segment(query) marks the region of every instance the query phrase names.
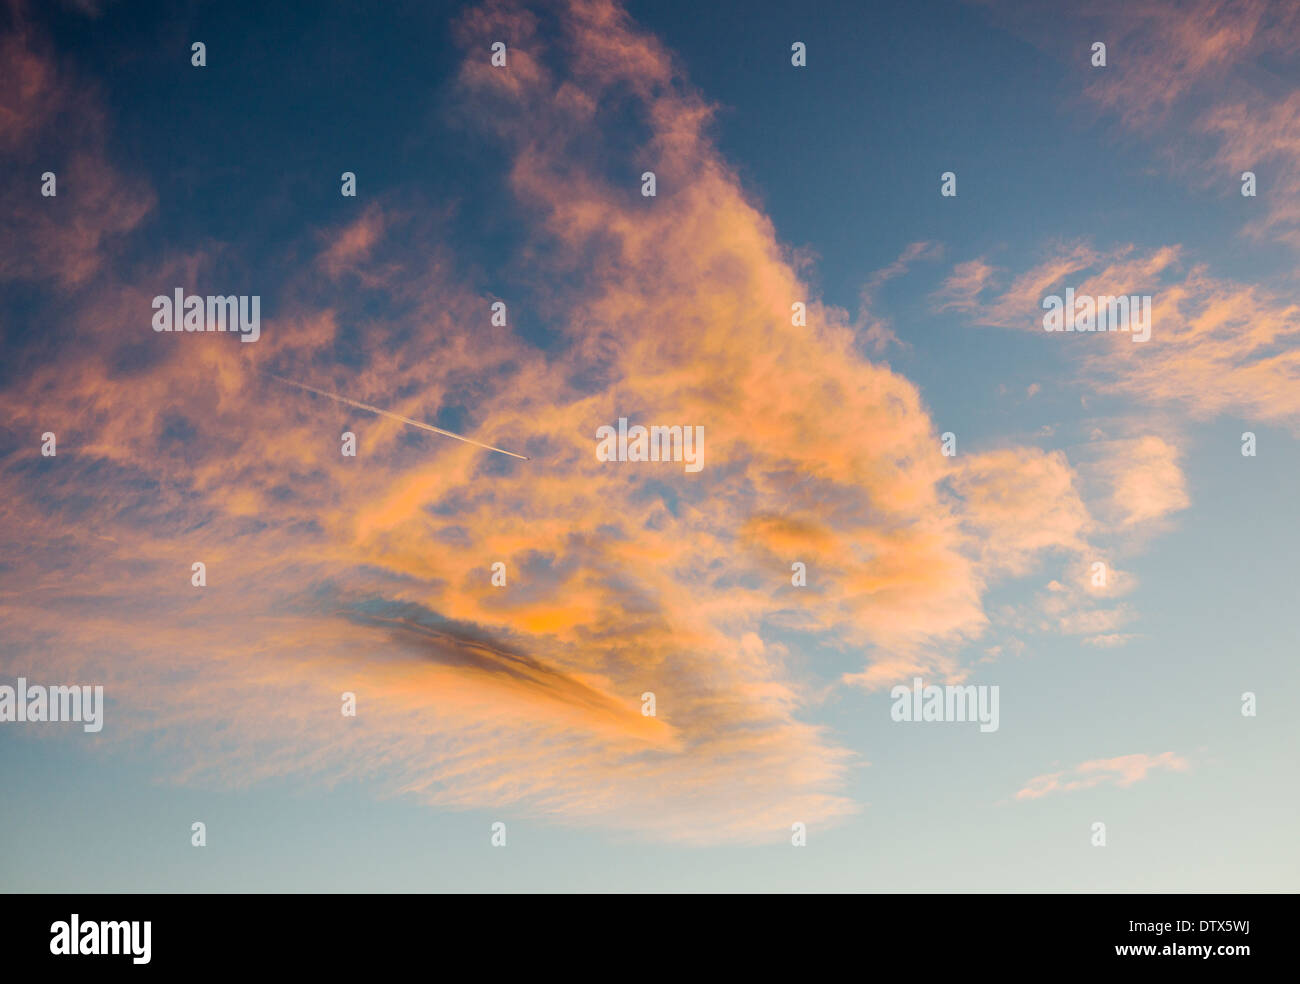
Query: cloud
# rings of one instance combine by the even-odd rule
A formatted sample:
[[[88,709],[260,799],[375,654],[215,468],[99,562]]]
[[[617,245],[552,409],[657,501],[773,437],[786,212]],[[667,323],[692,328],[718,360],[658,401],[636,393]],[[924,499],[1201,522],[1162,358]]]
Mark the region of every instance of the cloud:
[[[0,570],[1,670],[103,680],[116,712],[104,735],[158,744],[185,781],[242,784],[293,775],[331,782],[362,775],[441,808],[498,808],[688,844],[783,839],[794,821],[830,825],[860,808],[844,791],[862,756],[809,717],[838,682],[884,687],[915,670],[959,680],[962,648],[987,630],[982,597],[991,584],[1085,550],[1095,525],[1065,455],[1012,446],[947,459],[917,386],[861,353],[860,332],[844,313],[811,299],[807,328],[790,325],[790,303],[811,297],[798,261],[717,150],[708,130],[713,108],[687,84],[670,54],[614,4],[582,0],[534,14],[500,2],[467,13],[458,30],[468,54],[455,93],[458,111],[485,126],[509,162],[506,188],[521,244],[498,278],[518,292],[508,325],[490,323],[490,302],[457,259],[445,215],[410,192],[285,248],[312,261],[262,271],[277,298],[255,346],[222,336],[157,336],[148,329],[152,284],[193,283],[216,262],[208,253],[107,264],[101,238],[85,262],[38,264],[78,341],[0,389],[0,549],[15,561]],[[594,431],[624,415],[636,423],[704,427],[706,468],[597,461]],[[275,383],[267,371],[530,455],[524,463],[430,436]],[[508,69],[492,69],[483,53],[499,35],[512,38]],[[839,653],[854,668],[813,671],[811,652]],[[520,312],[547,325],[545,346],[519,333]],[[40,459],[31,436],[56,430],[59,455]],[[871,283],[935,253],[918,244]],[[639,174],[657,172],[658,197],[641,198]],[[357,719],[338,714],[342,691],[358,694]],[[208,587],[189,585],[190,563],[207,564]],[[340,455],[342,431],[358,435],[358,458]],[[807,588],[790,584],[792,562],[808,564]],[[645,692],[656,694],[657,717],[641,714]],[[504,588],[490,579],[497,561],[508,571]],[[94,276],[94,296],[71,289]]]
[[[893,330],[891,319],[874,313],[879,295],[885,284],[907,273],[917,261],[938,259],[944,250],[941,245],[934,242],[922,241],[909,244],[894,262],[883,268],[873,272],[860,291],[860,309],[854,327],[862,336],[872,351],[881,352],[891,344],[902,344]]]
[[[1183,3],[1131,3],[1126,0],[1106,0],[1067,10],[1023,0],[987,4],[993,21],[1052,54],[1073,71],[1086,98],[1104,113],[1113,114],[1125,129],[1149,140],[1168,168],[1200,188],[1220,188],[1223,195],[1238,195],[1241,171],[1258,170],[1264,185],[1257,200],[1263,216],[1247,222],[1246,233],[1300,246],[1300,140],[1295,135],[1300,98],[1286,82],[1300,64],[1300,8],[1287,0],[1189,0]],[[1105,68],[1091,67],[1089,46],[1078,41],[1082,33],[1108,44]]]
[[[953,284],[977,283],[957,269],[933,299],[937,305],[959,306],[975,323],[1046,334],[1042,327],[1042,298],[1072,286],[1078,296],[1151,295],[1151,339],[1137,344],[1124,332],[1047,336],[1053,344],[1071,345],[1079,350],[1079,377],[1104,390],[1175,408],[1201,420],[1228,412],[1294,428],[1300,425],[1300,308],[1286,292],[1211,275],[1206,265],[1187,263],[1179,246],[1143,250],[1131,244],[1101,250],[1084,243],[1059,244],[1046,260],[1012,279],[980,275],[977,289],[960,289]]]
[[[1135,638],[1134,634],[1110,633],[1087,637],[1081,641],[1085,644],[1100,648],[1114,648],[1125,644]]]
[[[1089,511],[1076,490],[1074,471],[1063,452],[1047,452],[1034,448],[1009,448],[966,457],[954,470],[950,482],[967,509],[966,521],[979,542],[985,571],[1018,575],[1027,573],[1047,550],[1083,551],[1092,522]]]
[[[1086,761],[1068,770],[1044,774],[1031,779],[1015,794],[1018,800],[1036,799],[1051,793],[1090,788],[1107,783],[1128,787],[1143,779],[1155,770],[1189,771],[1191,767],[1187,760],[1171,752],[1166,752],[1156,755],[1141,753]]]
[[[981,259],[959,262],[934,297],[935,309],[939,311],[953,310],[964,311],[974,311],[979,307],[981,294],[990,287],[998,272],[995,267]]]
[[[1095,467],[1095,472],[1110,488],[1109,496],[1102,507],[1116,515],[1119,526],[1123,528],[1159,519],[1173,512],[1186,508],[1190,503],[1184,474],[1178,464],[1179,452],[1172,444],[1154,434],[1118,441],[1097,442],[1092,446],[1103,452]]]
[[[1095,4],[1090,11],[1106,26],[1112,55],[1105,72],[1094,72],[1088,91],[1100,104],[1117,113],[1128,126],[1145,127],[1163,119],[1179,101],[1208,87],[1222,88],[1232,69],[1265,53],[1297,51],[1295,28],[1300,27],[1293,5],[1257,0],[1194,0],[1184,5],[1153,4],[1134,6],[1118,3]]]
[[[335,279],[346,272],[354,272],[362,268],[362,261],[368,258],[373,248],[383,235],[388,220],[381,206],[372,202],[366,206],[361,216],[330,238],[326,249],[318,256],[318,261]]]
[[[152,192],[137,180],[126,178],[110,164],[106,150],[104,113],[94,89],[55,59],[27,25],[21,6],[9,10],[16,29],[0,36],[0,163],[7,173],[24,179],[8,181],[0,195],[0,281],[56,279],[67,288],[83,285],[104,265],[114,244],[139,226],[156,204]],[[42,192],[45,172],[54,173],[56,195],[46,197]]]

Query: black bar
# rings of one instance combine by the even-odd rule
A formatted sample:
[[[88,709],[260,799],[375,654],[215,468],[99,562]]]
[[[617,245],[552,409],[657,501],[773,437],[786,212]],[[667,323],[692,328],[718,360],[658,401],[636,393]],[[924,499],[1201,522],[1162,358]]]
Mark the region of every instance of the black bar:
[[[327,969],[400,970],[414,963],[430,975],[497,974],[515,965],[532,974],[548,968],[595,977],[640,970],[672,977],[701,962],[763,966],[773,960],[789,960],[820,977],[840,959],[868,974],[888,967],[929,973],[1129,966],[1140,972],[1204,970],[1220,975],[1266,966],[1295,966],[1294,949],[1287,935],[1296,899],[1278,895],[1049,895],[621,896],[617,898],[508,896],[37,895],[11,898],[17,911],[0,930],[6,969],[170,975],[182,972]],[[139,935],[123,938],[143,943],[143,922],[149,922],[148,963],[128,954],[52,954],[59,922],[69,925],[74,912],[85,939],[100,933],[84,929],[87,922],[140,923]],[[466,960],[474,970],[457,970]]]

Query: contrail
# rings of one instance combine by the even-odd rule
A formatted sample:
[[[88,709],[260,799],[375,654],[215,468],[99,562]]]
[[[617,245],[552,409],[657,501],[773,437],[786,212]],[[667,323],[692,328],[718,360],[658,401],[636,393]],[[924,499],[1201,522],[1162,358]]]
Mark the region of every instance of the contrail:
[[[485,449],[523,460],[530,460],[527,456],[489,445],[450,431],[379,408],[288,379],[263,370],[258,370],[263,374],[284,383],[347,405],[364,410]]]

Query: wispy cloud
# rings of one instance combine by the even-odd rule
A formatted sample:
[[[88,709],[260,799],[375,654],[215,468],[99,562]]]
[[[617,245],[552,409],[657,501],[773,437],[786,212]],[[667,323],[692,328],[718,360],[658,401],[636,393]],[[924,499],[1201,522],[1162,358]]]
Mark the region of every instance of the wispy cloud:
[[[1153,404],[1166,405],[1202,419],[1230,412],[1292,427],[1300,426],[1300,309],[1289,292],[1212,275],[1207,265],[1187,263],[1179,246],[1144,251],[1130,244],[1103,250],[1081,243],[1063,244],[1037,266],[1012,277],[978,260],[956,268],[933,299],[938,306],[960,309],[971,322],[1044,334],[1042,299],[1069,286],[1082,296],[1152,295],[1151,341],[1136,345],[1122,332],[1073,337],[1049,336],[1054,344],[1075,344],[1080,350],[1078,378]]]
[[[1075,791],[1109,783],[1124,787],[1130,786],[1148,777],[1150,773],[1161,770],[1188,772],[1191,766],[1188,760],[1170,751],[1154,755],[1142,753],[1085,761],[1070,769],[1041,775],[1031,779],[1015,794],[1018,800],[1036,799],[1051,793]]]
[[[312,261],[265,272],[279,295],[255,347],[214,336],[155,337],[148,329],[150,295],[211,270],[213,257],[148,255],[119,270],[101,244],[139,221],[105,221],[51,291],[67,307],[66,330],[85,341],[0,390],[0,545],[13,563],[0,570],[1,671],[92,669],[134,713],[119,719],[141,739],[161,739],[183,778],[244,783],[274,776],[369,777],[438,806],[503,808],[689,843],[771,839],[795,821],[830,824],[859,808],[844,790],[860,755],[810,713],[839,682],[881,688],[916,670],[956,680],[968,672],[962,647],[986,632],[989,586],[1051,563],[1077,567],[1100,523],[1066,454],[1010,444],[949,459],[917,385],[861,352],[861,325],[814,297],[795,257],[719,152],[709,132],[713,111],[661,45],[611,2],[578,0],[536,13],[495,1],[464,16],[457,108],[500,143],[520,239],[521,282],[538,284],[556,344],[544,350],[488,316],[490,301],[457,264],[448,229],[433,207],[387,201],[286,249]],[[596,460],[594,430],[621,417],[704,426],[710,459],[699,475]],[[263,372],[319,381],[321,388],[530,455],[526,465],[267,384]],[[1146,471],[1115,473],[1123,526],[1176,509],[1151,487],[1168,477],[1171,452]],[[57,69],[30,37],[14,53],[36,92],[56,91]],[[812,674],[804,650],[837,651],[853,667]],[[938,250],[917,244],[871,282],[872,288]],[[492,69],[484,55],[498,35],[512,38],[509,70]],[[45,241],[44,220],[16,213],[18,238]],[[58,457],[36,459],[31,435],[57,431]],[[12,132],[43,133],[41,109],[24,109]],[[355,722],[338,715],[343,690],[359,695]],[[611,121],[630,121],[639,141],[614,142]],[[659,196],[641,198],[638,176],[656,170]],[[985,286],[985,270],[971,268],[957,297]],[[341,431],[357,433],[358,458],[339,455]],[[189,586],[190,563],[207,563],[208,587]],[[790,585],[794,561],[808,564],[807,588]],[[808,326],[791,324],[792,302],[809,304]],[[644,692],[656,694],[657,718],[641,715]],[[15,251],[12,275],[37,275]],[[497,561],[509,572],[504,588],[490,580]]]

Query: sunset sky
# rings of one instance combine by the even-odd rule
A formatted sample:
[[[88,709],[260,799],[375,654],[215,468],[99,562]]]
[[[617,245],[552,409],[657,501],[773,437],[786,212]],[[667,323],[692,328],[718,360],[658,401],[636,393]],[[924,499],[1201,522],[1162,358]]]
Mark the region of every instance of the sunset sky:
[[[1300,7],[1285,0],[715,3],[585,0],[457,4],[3,2],[0,20],[0,684],[104,685],[104,726],[0,722],[0,891],[1295,891],[1297,884],[1300,482]],[[891,720],[891,689],[914,680],[1000,688],[1000,726]],[[260,296],[261,338],[152,330],[153,297],[187,294]],[[1043,332],[1043,298],[1075,294],[1151,296],[1151,335]],[[597,460],[596,429],[629,422],[704,428],[704,465]],[[304,392],[279,376],[528,456],[514,459]]]

